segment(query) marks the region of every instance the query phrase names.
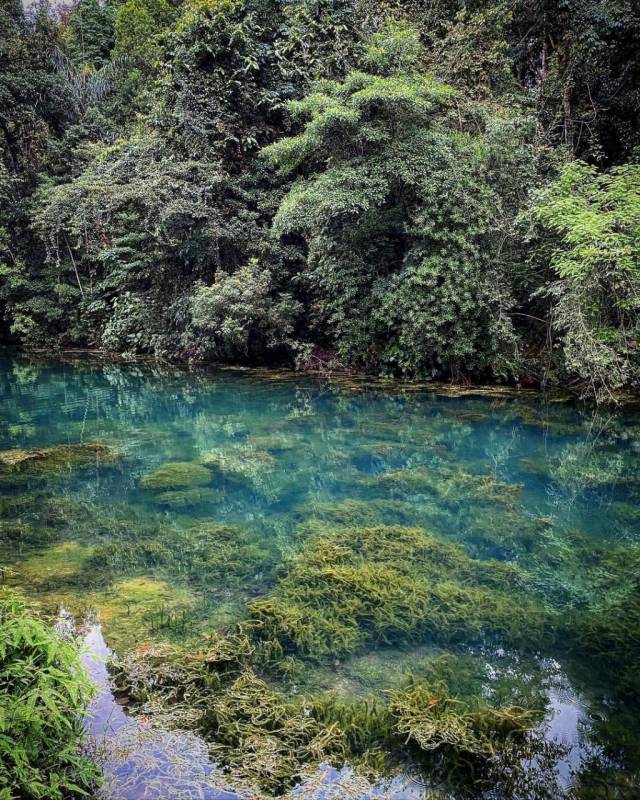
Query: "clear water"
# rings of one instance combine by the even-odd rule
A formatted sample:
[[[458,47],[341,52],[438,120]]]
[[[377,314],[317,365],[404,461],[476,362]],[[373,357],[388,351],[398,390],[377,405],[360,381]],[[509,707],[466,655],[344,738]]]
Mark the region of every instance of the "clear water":
[[[607,411],[529,396],[501,394],[458,396],[413,388],[410,392],[346,379],[332,383],[295,375],[224,370],[195,372],[146,366],[8,358],[0,362],[0,451],[100,442],[114,448],[114,461],[97,453],[93,463],[15,475],[0,469],[0,561],[5,582],[23,589],[52,614],[62,605],[80,619],[97,612],[106,645],[118,653],[154,640],[196,646],[209,631],[224,630],[245,616],[247,602],[272,592],[281,568],[301,545],[296,530],[313,519],[335,524],[350,515],[373,515],[378,524],[417,525],[463,548],[471,557],[515,562],[522,571],[528,592],[560,617],[591,609],[606,614],[611,599],[637,596],[640,579],[640,413],[632,409]],[[523,756],[524,770],[512,784],[504,772],[486,797],[639,797],[640,737],[636,699],[620,687],[610,664],[577,645],[558,642],[527,650],[476,639],[447,645],[427,639],[392,646],[373,643],[349,657],[310,667],[302,683],[287,690],[300,693],[332,690],[353,698],[386,691],[448,651],[475,663],[483,677],[475,690],[510,702],[535,695],[546,706],[541,731],[547,751]],[[232,563],[219,565],[219,553],[209,553],[201,531],[212,521],[240,526],[244,537]],[[144,479],[166,464],[209,464],[195,486],[154,488]],[[629,639],[637,643],[637,617],[630,617]]]

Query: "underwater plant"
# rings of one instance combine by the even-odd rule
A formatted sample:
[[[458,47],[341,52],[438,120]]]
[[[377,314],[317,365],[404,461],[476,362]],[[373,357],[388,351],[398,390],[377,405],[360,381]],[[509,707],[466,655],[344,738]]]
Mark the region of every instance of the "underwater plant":
[[[167,491],[177,489],[205,486],[211,482],[213,473],[200,464],[189,462],[171,462],[162,465],[157,469],[143,477],[140,482],[141,488],[157,491]]]
[[[22,450],[17,449],[0,451],[0,484],[11,485],[20,485],[35,479],[44,479],[51,480],[70,475],[77,471],[115,464],[118,458],[117,452],[109,445],[99,442],[67,444],[51,447]]]
[[[487,474],[475,475],[441,462],[430,466],[411,465],[398,469],[386,470],[375,475],[363,477],[360,483],[377,489],[388,490],[401,496],[407,493],[424,493],[433,495],[445,504],[457,506],[466,503],[472,503],[478,505],[499,505],[509,508],[514,507],[519,501],[522,485],[504,483],[497,480],[493,475]]]
[[[406,742],[414,745],[424,754],[443,750],[455,753],[456,758],[465,757],[484,759],[493,757],[498,749],[514,735],[522,736],[534,728],[541,716],[534,711],[517,707],[494,708],[477,700],[475,702],[447,696],[445,687],[437,684],[413,683],[406,687],[392,692],[390,696],[388,710],[394,722],[394,732],[404,737]]]
[[[206,487],[192,487],[194,488],[178,489],[161,492],[155,496],[154,500],[158,505],[167,507],[171,509],[177,509],[190,508],[204,504],[214,504],[219,503],[225,498],[225,490]]]
[[[541,604],[524,592],[519,570],[512,564],[472,559],[459,547],[441,541],[421,529],[396,526],[335,528],[309,523],[302,547],[267,598],[255,601],[249,605],[249,618],[257,639],[272,646],[275,642],[282,653],[319,658],[342,656],[355,651],[368,641],[388,643],[414,640],[429,635],[438,640],[499,638],[523,644],[543,641],[551,621]]]

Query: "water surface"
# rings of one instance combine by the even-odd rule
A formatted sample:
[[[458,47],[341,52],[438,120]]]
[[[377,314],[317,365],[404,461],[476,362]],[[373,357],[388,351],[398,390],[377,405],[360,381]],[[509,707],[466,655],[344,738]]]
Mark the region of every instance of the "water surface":
[[[459,681],[475,679],[472,690],[491,701],[534,701],[544,708],[540,732],[547,750],[525,754],[512,782],[504,771],[489,790],[459,789],[468,796],[513,797],[637,797],[640,742],[635,670],[629,656],[637,640],[638,616],[624,610],[638,605],[640,522],[640,417],[633,409],[603,410],[530,396],[501,395],[452,397],[435,391],[398,391],[345,380],[332,383],[300,376],[226,370],[191,372],[146,366],[6,358],[0,363],[0,448],[3,452],[96,442],[110,447],[108,458],[100,449],[88,464],[0,470],[0,557],[5,581],[21,588],[53,615],[62,604],[78,619],[98,620],[88,638],[119,653],[157,641],[198,648],[211,631],[225,631],[246,615],[247,604],[274,591],[283,565],[304,546],[305,525],[418,525],[476,559],[511,562],[521,571],[523,590],[563,623],[575,615],[574,633],[522,646],[482,635],[442,642],[432,635],[409,641],[370,641],[348,656],[311,663],[299,684],[286,687],[292,693],[333,691],[350,698],[391,691],[411,674],[427,673],[433,660],[452,653],[464,667]],[[622,614],[621,660],[612,665],[580,628],[583,613],[600,614],[603,619]],[[234,526],[234,540],[223,550],[210,546],[210,524]],[[146,758],[123,760],[129,786],[146,779]],[[188,734],[170,733],[173,750],[185,746],[185,763],[189,762]],[[138,729],[119,709],[108,724]],[[98,714],[92,733],[99,739],[105,714]],[[112,797],[130,797],[118,785],[116,768]]]

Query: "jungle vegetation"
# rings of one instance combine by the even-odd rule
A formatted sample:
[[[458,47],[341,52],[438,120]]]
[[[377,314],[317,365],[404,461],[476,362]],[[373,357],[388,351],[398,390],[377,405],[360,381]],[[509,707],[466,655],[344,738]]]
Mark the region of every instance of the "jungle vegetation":
[[[428,0],[78,0],[62,7],[2,0],[0,18],[0,333],[2,341],[30,348],[92,348],[171,359],[353,368],[396,377],[569,386],[600,399],[639,384],[640,78],[640,11],[634,0]]]
[[[0,15],[0,340],[27,348],[89,348],[168,359],[352,368],[396,377],[567,386],[600,399],[640,383],[639,251],[640,215],[640,11],[634,0],[382,0],[78,0],[62,7],[2,0]]]

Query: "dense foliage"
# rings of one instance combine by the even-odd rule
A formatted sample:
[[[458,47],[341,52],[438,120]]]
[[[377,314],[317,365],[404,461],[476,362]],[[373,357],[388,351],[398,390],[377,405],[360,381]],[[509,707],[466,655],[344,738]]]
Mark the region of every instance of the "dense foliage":
[[[174,359],[214,359],[248,363],[339,364],[396,376],[571,385],[600,399],[638,385],[638,187],[640,173],[640,12],[633,0],[570,0],[536,3],[525,0],[430,1],[401,0],[79,0],[63,14],[42,7],[26,16],[17,0],[3,0],[0,16],[0,294],[3,340],[28,347],[90,347]]]
[[[5,590],[0,593],[0,796],[5,800],[33,798],[44,800],[60,800],[83,795],[98,776],[90,760],[80,752],[83,713],[90,688],[81,671],[76,648],[31,612],[17,594]]]

